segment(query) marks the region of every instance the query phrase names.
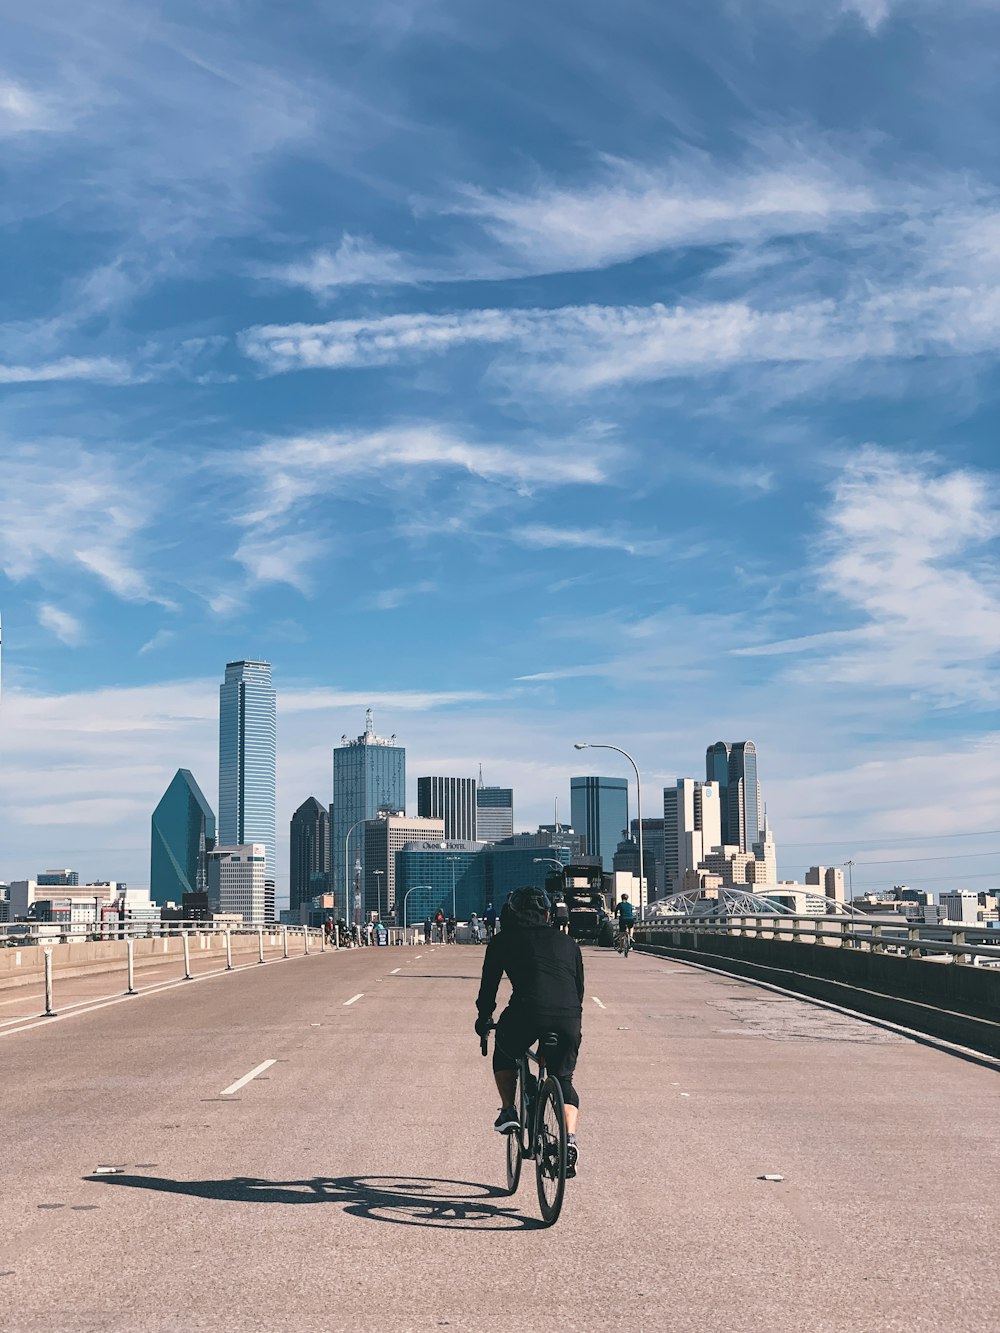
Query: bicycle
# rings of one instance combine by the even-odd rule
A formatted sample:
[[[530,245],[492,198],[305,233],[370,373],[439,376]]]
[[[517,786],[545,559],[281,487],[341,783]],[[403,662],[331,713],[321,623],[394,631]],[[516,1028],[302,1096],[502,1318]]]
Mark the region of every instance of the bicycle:
[[[617,952],[627,957],[632,947],[630,931],[626,930],[619,930],[615,937],[615,947]]]
[[[523,1160],[534,1157],[536,1173],[536,1190],[543,1221],[547,1226],[553,1225],[559,1217],[563,1201],[567,1174],[567,1135],[564,1098],[560,1082],[545,1071],[545,1048],[552,1049],[558,1044],[558,1034],[550,1032],[540,1035],[535,1049],[529,1049],[518,1061],[516,1103],[519,1121],[518,1129],[506,1135],[506,1178],[508,1195],[513,1195],[518,1188]],[[487,1036],[481,1037],[481,1054],[487,1055]],[[532,1072],[531,1064],[538,1066],[538,1077]]]

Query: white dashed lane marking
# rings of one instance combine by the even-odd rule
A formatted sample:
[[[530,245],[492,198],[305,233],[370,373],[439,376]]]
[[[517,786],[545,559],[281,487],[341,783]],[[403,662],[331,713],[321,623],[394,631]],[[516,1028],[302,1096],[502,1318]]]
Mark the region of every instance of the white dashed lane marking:
[[[220,1096],[226,1096],[234,1094],[241,1089],[248,1083],[276,1063],[276,1059],[268,1059],[246,1074],[221,1092]]]
[[[591,997],[595,1004],[596,1004],[603,1009],[606,1007],[600,999],[595,996]]]
[[[352,1005],[361,998],[362,998],[364,993],[359,993],[344,1002],[344,1007]]]
[[[399,973],[401,969],[399,968],[395,968],[388,974],[391,975],[395,975]]]

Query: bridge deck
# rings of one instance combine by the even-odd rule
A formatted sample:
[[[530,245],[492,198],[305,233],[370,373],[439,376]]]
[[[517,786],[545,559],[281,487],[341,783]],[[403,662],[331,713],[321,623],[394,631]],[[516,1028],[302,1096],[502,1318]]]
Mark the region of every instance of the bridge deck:
[[[0,1030],[0,1113],[5,1132],[0,1238],[0,1323],[9,1330],[437,1329],[473,1330],[670,1328],[739,1331],[984,1330],[997,1326],[993,1274],[997,1240],[997,1071],[817,1006],[660,958],[589,951],[584,1044],[580,1067],[582,1163],[556,1228],[541,1229],[530,1175],[512,1200],[499,1193],[503,1146],[490,1127],[497,1098],[471,1029],[481,950],[458,946],[331,952],[194,982],[24,1031]],[[230,1096],[223,1091],[268,1060],[276,1062]]]

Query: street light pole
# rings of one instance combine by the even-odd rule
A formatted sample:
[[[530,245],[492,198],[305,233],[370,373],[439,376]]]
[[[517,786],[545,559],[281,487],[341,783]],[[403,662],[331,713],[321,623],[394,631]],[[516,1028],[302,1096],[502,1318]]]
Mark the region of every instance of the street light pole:
[[[410,894],[416,889],[421,889],[433,891],[433,886],[427,885],[414,885],[405,891],[403,901],[403,920],[404,938],[407,925],[407,900]]]
[[[356,829],[366,822],[365,817],[356,821],[349,829],[345,839],[345,894],[344,915],[346,920],[353,924],[350,920],[353,914],[349,899],[350,891],[349,848],[350,839]],[[336,905],[334,901],[334,910],[336,910]]]
[[[605,748],[621,754],[630,762],[635,772],[637,791],[637,812],[640,892],[640,920],[644,915],[646,895],[645,886],[646,882],[645,875],[642,814],[641,805],[641,784],[639,770],[635,760],[626,750],[614,745],[598,743],[575,743],[573,748],[580,750],[591,748]]]
[[[456,906],[455,864],[457,857],[453,856],[447,858],[451,865],[452,897],[452,916],[453,920],[457,919]]]
[[[376,878],[377,900],[377,910],[380,922],[381,920],[381,877],[385,877],[385,871],[379,870],[375,870],[372,875]],[[388,915],[388,897],[387,899],[387,917]]]

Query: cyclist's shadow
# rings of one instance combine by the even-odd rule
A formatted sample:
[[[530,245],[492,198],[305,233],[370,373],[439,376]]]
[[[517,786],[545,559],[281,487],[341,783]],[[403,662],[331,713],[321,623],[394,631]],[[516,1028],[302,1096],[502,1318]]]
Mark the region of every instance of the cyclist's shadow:
[[[510,1198],[503,1189],[473,1182],[405,1177],[353,1176],[323,1177],[281,1182],[251,1177],[186,1181],[146,1175],[105,1174],[85,1178],[88,1182],[186,1195],[226,1202],[279,1203],[290,1205],[326,1203],[339,1204],[347,1215],[396,1224],[444,1229],[515,1230],[537,1229],[545,1225],[538,1219],[522,1215],[514,1206],[502,1206],[494,1200]]]

